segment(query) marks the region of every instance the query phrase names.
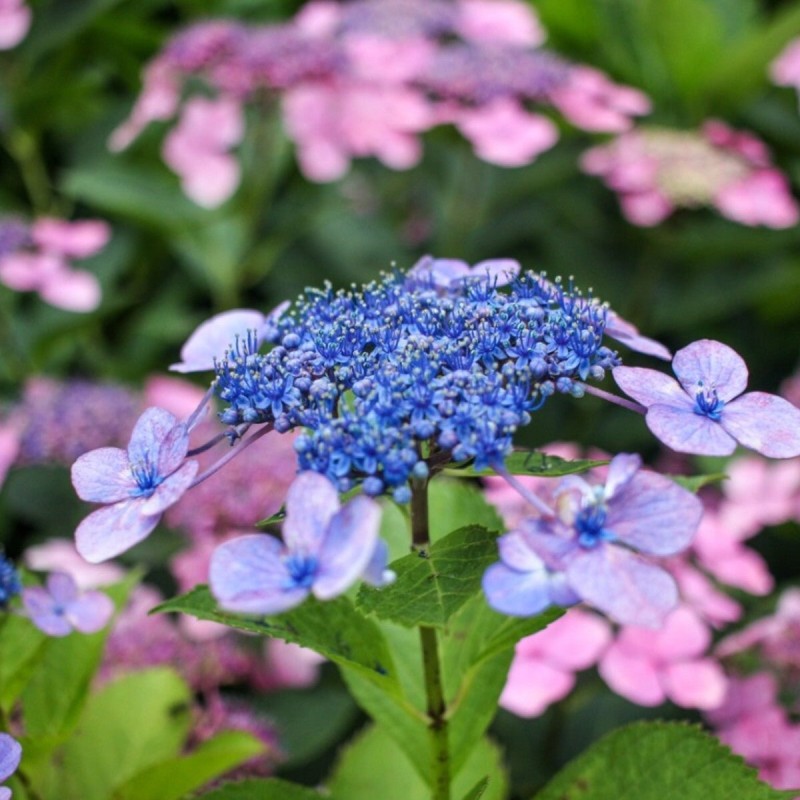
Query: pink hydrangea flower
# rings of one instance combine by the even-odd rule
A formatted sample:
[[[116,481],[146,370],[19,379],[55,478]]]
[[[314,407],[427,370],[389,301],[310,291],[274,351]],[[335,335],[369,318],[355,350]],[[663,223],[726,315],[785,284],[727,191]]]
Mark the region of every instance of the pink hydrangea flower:
[[[797,204],[790,192],[788,181],[771,163],[768,149],[758,138],[747,132],[735,131],[718,120],[708,120],[698,132],[658,128],[641,128],[624,133],[611,143],[588,150],[581,159],[582,169],[589,174],[600,176],[608,186],[619,194],[623,213],[630,222],[643,227],[659,224],[677,208],[715,207],[725,216],[742,224],[782,228],[793,226],[800,217]]]
[[[31,12],[23,0],[0,0],[0,50],[11,49],[21,42],[27,34],[31,23]]]
[[[648,97],[642,92],[631,87],[618,85],[614,83],[604,74],[598,70],[583,66],[575,66],[570,70],[567,81],[550,91],[549,96],[555,107],[571,122],[584,130],[601,132],[620,133],[629,129],[632,125],[631,117],[644,115],[650,112],[651,104]]]
[[[526,111],[518,101],[510,98],[498,98],[475,109],[466,108],[460,111],[455,120],[456,127],[472,144],[478,157],[487,162],[506,167],[519,167],[530,163],[541,153],[551,148],[558,141],[558,131],[554,123],[546,117]]]
[[[287,131],[297,144],[299,164],[308,178],[323,182],[335,180],[343,176],[349,167],[351,157],[374,156],[391,168],[401,170],[410,168],[418,162],[422,152],[417,134],[431,126],[431,110],[422,92],[399,84],[339,83],[339,85],[307,82],[289,90],[283,96],[284,121]]]
[[[718,644],[717,653],[720,657],[725,658],[750,649],[757,649],[762,659],[779,670],[787,670],[794,674],[800,671],[800,588],[786,589],[781,595],[774,614],[758,620],[737,633],[729,635]]]
[[[609,625],[597,615],[573,607],[543,630],[522,640],[517,644],[513,661],[499,702],[500,706],[522,717],[538,717],[551,704],[565,697],[574,688],[576,672],[590,667],[596,662],[612,638]]]
[[[537,47],[544,42],[545,33],[538,19],[530,6],[515,0],[457,0],[458,14],[455,24],[456,30],[464,39],[480,42],[498,42]]]
[[[229,151],[240,142],[244,134],[244,120],[241,104],[231,97],[215,98],[193,97],[184,104],[178,125],[171,130],[162,146],[165,163],[180,177],[184,193],[196,203],[206,208],[215,208],[231,197],[239,184],[240,174],[239,164]]]
[[[630,626],[624,626],[601,658],[598,668],[601,676],[614,691],[640,705],[649,706],[659,705],[669,699],[682,707],[708,709],[718,707],[724,700],[727,683],[724,672],[718,663],[705,655],[711,642],[710,632],[695,613],[686,606],[681,606],[669,614],[660,630],[651,630]]]
[[[116,582],[123,579],[125,572],[114,563],[90,564],[80,555],[72,542],[66,539],[51,539],[40,544],[27,548],[24,554],[24,563],[29,569],[41,572],[57,571],[66,572],[74,581],[79,590],[91,589]]]
[[[770,76],[777,85],[792,87],[800,92],[800,39],[792,39],[770,65]]]
[[[72,311],[91,311],[100,304],[101,290],[97,278],[89,272],[73,269],[71,259],[84,259],[99,252],[109,240],[110,228],[106,223],[99,220],[72,222],[41,217],[27,229],[25,238],[20,240],[16,247],[5,248],[0,245],[0,282],[17,291],[36,291],[44,300],[52,305]],[[4,224],[20,224],[16,221]]]
[[[762,672],[743,679],[732,679],[723,705],[706,714],[707,718],[717,729],[717,736],[734,751],[759,770],[759,778],[777,788],[796,788],[800,783],[800,725],[791,723],[785,711],[777,702],[778,686],[773,676]]]

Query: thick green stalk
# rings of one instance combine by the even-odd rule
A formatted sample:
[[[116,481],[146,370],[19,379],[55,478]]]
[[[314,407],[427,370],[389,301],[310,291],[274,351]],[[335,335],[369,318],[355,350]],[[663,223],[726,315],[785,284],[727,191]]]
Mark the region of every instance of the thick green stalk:
[[[420,636],[426,693],[431,761],[431,779],[432,800],[450,800],[450,759],[445,699],[438,648],[438,635],[435,628],[427,626],[420,626]],[[411,506],[412,538],[413,544],[416,548],[423,549],[430,546],[429,536],[427,480],[413,482]]]

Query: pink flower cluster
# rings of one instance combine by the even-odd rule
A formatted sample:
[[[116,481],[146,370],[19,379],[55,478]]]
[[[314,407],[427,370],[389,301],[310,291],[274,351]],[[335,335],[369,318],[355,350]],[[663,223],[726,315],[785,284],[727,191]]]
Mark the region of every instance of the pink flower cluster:
[[[787,660],[773,652],[778,641],[782,654],[791,651],[800,677],[800,651],[796,644],[800,623],[800,598],[790,593],[782,602],[777,620],[755,626],[714,651],[713,630],[740,619],[743,607],[723,589],[727,586],[754,595],[765,595],[773,589],[773,580],[762,558],[744,543],[765,527],[800,519],[800,459],[772,463],[754,456],[736,460],[728,466],[729,476],[723,491],[704,494],[705,514],[691,548],[664,563],[679,585],[682,602],[666,619],[661,629],[653,630],[631,625],[619,626],[614,634],[605,619],[575,607],[546,630],[520,641],[500,705],[522,716],[537,716],[550,704],[566,696],[574,685],[574,673],[597,664],[600,676],[618,694],[642,706],[656,706],[668,700],[686,708],[714,709],[727,702],[729,678],[719,659],[739,647],[760,645],[775,664]],[[487,478],[487,499],[498,507],[508,527],[516,528],[522,519],[538,513],[500,478]],[[519,481],[549,504],[557,500],[553,495],[554,480],[520,477]],[[549,454],[571,459],[582,457],[577,447],[561,443],[544,448]],[[591,453],[591,458],[603,458],[603,453]]]
[[[770,65],[770,76],[775,84],[781,86],[793,87],[800,95],[800,38],[796,38],[790,41]]]
[[[110,237],[110,229],[106,222],[98,220],[71,222],[50,218],[41,218],[29,224],[15,217],[0,218],[0,282],[17,291],[36,291],[46,303],[71,311],[86,312],[95,309],[101,301],[101,289],[97,278],[89,272],[72,268],[71,261],[84,259],[94,255],[104,248]]]
[[[413,167],[423,154],[419,134],[441,124],[453,124],[472,144],[479,158],[507,167],[526,165],[557,142],[558,130],[552,120],[533,109],[550,107],[584,130],[619,133],[631,127],[631,117],[649,112],[649,101],[640,91],[615,84],[597,69],[569,63],[540,47],[545,35],[530,7],[519,0],[361,0],[343,4],[324,0],[312,0],[287,24],[250,26],[220,19],[195,25],[172,39],[144,71],[144,88],[130,116],[113,134],[109,144],[115,151],[127,147],[151,121],[181,117],[164,142],[164,158],[181,179],[186,194],[201,206],[213,207],[228,199],[238,185],[239,167],[231,152],[243,136],[242,107],[279,95],[286,132],[296,144],[300,168],[310,180],[325,182],[344,176],[353,157],[374,156],[394,170]],[[188,80],[200,77],[213,95],[181,101]]]
[[[774,614],[756,621],[741,631],[725,638],[717,647],[716,655],[728,664],[731,672],[740,673],[743,666],[751,674],[731,680],[725,703],[706,716],[722,740],[759,770],[762,779],[779,789],[800,787],[800,724],[791,718],[800,708],[800,588],[787,589],[781,596]]]
[[[11,49],[21,42],[28,32],[31,22],[31,12],[23,0],[0,0],[0,50]]]
[[[744,225],[783,228],[795,225],[800,217],[799,206],[791,194],[787,178],[773,165],[767,146],[751,133],[733,130],[719,120],[709,120],[697,131],[641,127],[624,133],[609,143],[592,148],[582,155],[581,166],[586,173],[601,177],[607,186],[618,193],[623,214],[633,224],[641,226],[657,225],[677,209],[713,206],[725,217]]]

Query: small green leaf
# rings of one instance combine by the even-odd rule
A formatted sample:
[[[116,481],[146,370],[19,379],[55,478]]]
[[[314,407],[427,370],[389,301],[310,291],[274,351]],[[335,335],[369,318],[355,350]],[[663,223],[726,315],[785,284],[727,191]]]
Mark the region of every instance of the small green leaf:
[[[328,602],[321,602],[311,597],[295,609],[280,615],[260,617],[239,615],[219,610],[207,586],[202,585],[183,596],[167,601],[155,608],[152,612],[178,612],[221,623],[235,629],[296,643],[315,650],[337,664],[353,667],[387,691],[394,693],[399,691],[391,656],[378,626],[358,612],[347,597],[340,597]]]
[[[484,777],[464,796],[463,800],[480,800],[484,795],[489,785],[489,777]]]
[[[47,637],[32,624],[26,617],[10,614],[0,619],[0,708],[8,712],[33,671],[34,665],[44,654]]]
[[[457,529],[471,525],[480,525],[491,531],[505,531],[505,525],[497,509],[487,501],[484,492],[473,481],[461,481],[443,478],[437,478],[430,482],[428,489],[430,536],[431,541],[436,541]]]
[[[540,477],[559,477],[572,474],[579,474],[594,468],[608,464],[608,460],[579,459],[573,460],[566,459],[534,450],[516,450],[504,461],[504,465],[509,474],[522,475],[532,475]],[[482,470],[475,470],[473,466],[469,465],[464,467],[451,467],[446,470],[446,474],[463,477],[476,477],[494,475],[498,473],[489,468]]]
[[[665,475],[669,478],[684,488],[694,493],[698,492],[702,488],[708,485],[720,483],[728,479],[728,475],[724,473],[714,473],[694,476],[672,475]]]
[[[536,800],[663,800],[668,797],[686,800],[778,800],[793,797],[797,792],[776,790],[758,780],[756,771],[716,739],[695,726],[682,723],[645,723],[639,722],[614,731],[604,737],[568,765],[536,796]]]
[[[368,727],[344,750],[327,785],[333,800],[430,800],[430,789],[413,769],[390,736],[381,727]],[[476,742],[471,760],[452,776],[453,797],[461,797],[475,789],[478,781],[486,781],[486,791],[482,796],[483,800],[504,800],[508,787],[499,751],[496,746],[484,738]]]
[[[201,795],[202,800],[322,800],[324,796],[309,788],[278,779],[267,779],[265,780],[249,780],[233,783],[228,783],[209,793]]]
[[[44,772],[46,780],[39,793],[48,800],[106,800],[135,776],[163,761],[178,757],[186,739],[191,721],[189,707],[191,698],[189,689],[182,679],[170,669],[159,667],[123,676],[106,685],[98,692],[90,696],[74,733],[50,764],[50,772]]]
[[[485,732],[496,713],[498,700],[506,681],[516,642],[523,637],[539,631],[563,613],[563,609],[551,608],[542,614],[528,618],[512,618],[501,615],[489,608],[483,596],[479,595],[469,602],[451,621],[441,641],[441,653],[450,727],[449,735],[453,761],[456,768],[472,758],[472,748]]]
[[[115,792],[114,800],[181,800],[187,793],[200,789],[209,782],[254,757],[264,753],[265,745],[247,732],[228,730],[199,745],[188,755],[163,761],[135,775]]]
[[[480,589],[482,575],[488,566],[497,560],[496,536],[482,527],[474,525],[457,530],[433,543],[428,551],[421,550],[392,563],[391,567],[397,574],[396,582],[387,587],[377,589],[364,585],[358,595],[358,609],[409,627],[420,625],[443,627],[452,615]]]

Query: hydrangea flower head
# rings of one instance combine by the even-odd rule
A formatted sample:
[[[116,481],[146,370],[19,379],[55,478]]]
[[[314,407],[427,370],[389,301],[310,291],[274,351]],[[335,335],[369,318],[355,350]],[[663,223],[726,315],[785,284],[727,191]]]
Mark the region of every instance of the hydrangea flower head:
[[[87,634],[99,631],[109,622],[115,608],[109,596],[100,591],[92,590],[81,592],[75,581],[69,574],[62,572],[52,572],[47,578],[45,587],[39,586],[26,587],[22,591],[22,599],[26,614],[38,629],[50,636],[60,637],[68,635],[74,630]]]
[[[324,477],[311,471],[300,474],[290,488],[286,502],[286,519],[283,526],[283,543],[276,538],[265,534],[246,535],[220,545],[212,556],[209,574],[211,590],[223,608],[232,611],[259,614],[277,614],[299,605],[310,593],[321,600],[328,600],[341,594],[360,577],[377,586],[390,583],[394,576],[386,569],[387,547],[378,536],[381,510],[377,502],[361,494],[341,507],[336,488]]]
[[[602,342],[608,307],[574,289],[531,272],[521,273],[502,286],[520,267],[510,259],[489,260],[471,268],[459,260],[425,258],[407,275],[396,272],[364,286],[335,292],[328,286],[320,290],[311,289],[278,320],[267,340],[273,347],[265,353],[256,352],[252,339],[241,339],[216,366],[215,392],[227,405],[219,417],[227,425],[271,424],[280,432],[303,427],[295,443],[301,469],[323,473],[343,492],[362,480],[365,493],[374,496],[389,490],[401,503],[409,500],[411,478],[427,476],[430,465],[422,453],[427,449],[435,461],[474,459],[479,470],[501,460],[510,452],[514,431],[530,421],[531,414],[555,393],[582,396],[584,381],[600,379],[607,369],[619,363],[618,355]]]
[[[146,538],[158,523],[164,511],[178,500],[191,484],[199,466],[195,460],[185,461],[189,436],[187,425],[180,423],[171,413],[159,408],[148,408],[135,424],[127,450],[109,447],[96,449],[82,455],[72,466],[72,482],[80,498],[86,501],[107,504],[83,520],[76,531],[76,546],[81,555],[88,561],[95,563],[114,557]]]
[[[10,599],[20,593],[22,587],[19,575],[13,564],[0,552],[0,609],[4,608],[8,603]]]
[[[640,469],[641,461],[637,455],[620,454],[611,461],[604,486],[591,485],[582,478],[572,475],[563,479],[554,515],[529,519],[514,533],[515,570],[509,569],[500,572],[495,564],[484,578],[484,590],[490,605],[500,611],[528,616],[543,609],[546,593],[551,593],[555,575],[560,575],[565,588],[620,623],[658,627],[665,616],[678,603],[675,582],[666,570],[641,556],[666,556],[679,552],[690,543],[702,515],[702,505],[694,495],[663,476]],[[511,566],[501,536],[501,560]],[[503,598],[517,597],[515,612]]]
[[[10,735],[6,733],[0,733],[0,781],[4,781],[12,775],[16,770],[20,762],[22,753],[21,745]],[[0,787],[0,800],[9,800],[12,796],[11,790],[6,787]]]
[[[738,443],[770,457],[787,458],[800,455],[800,411],[785,399],[762,392],[745,392],[748,375],[747,367],[741,357],[728,346],[714,340],[699,340],[678,351],[672,362],[677,381],[659,372],[645,368],[619,367],[613,369],[614,379],[624,392],[647,408],[646,423],[655,436],[674,450],[696,454],[722,456],[732,454]]]

